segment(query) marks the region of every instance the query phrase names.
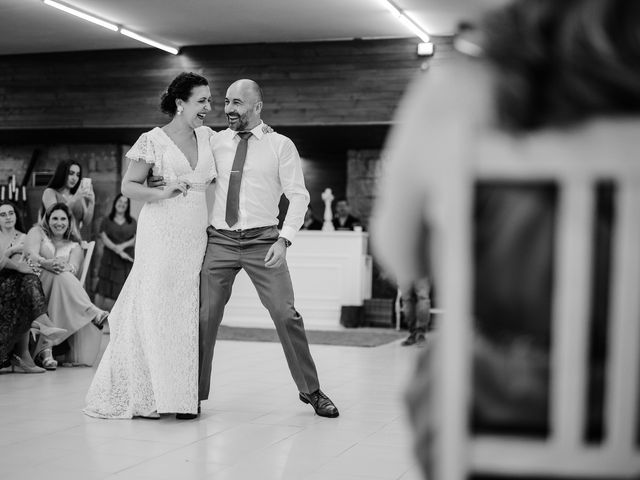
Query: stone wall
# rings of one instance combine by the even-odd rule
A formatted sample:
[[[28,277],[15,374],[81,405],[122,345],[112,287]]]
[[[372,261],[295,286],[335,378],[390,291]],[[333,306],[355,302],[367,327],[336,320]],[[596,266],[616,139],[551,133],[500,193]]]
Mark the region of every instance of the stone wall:
[[[352,214],[360,218],[366,231],[368,230],[371,214],[375,200],[377,189],[377,185],[381,171],[382,149],[363,149],[361,150],[349,150],[347,157],[347,199],[351,207]],[[397,287],[379,267],[374,256],[373,261],[372,297],[382,299],[395,299]],[[385,310],[385,315],[391,319],[392,313],[392,307],[388,307],[388,311]]]
[[[363,223],[363,226],[367,229],[374,201],[379,176],[381,149],[366,149],[364,150],[349,150],[347,153],[347,190],[346,195],[352,210],[352,214],[360,218]]]

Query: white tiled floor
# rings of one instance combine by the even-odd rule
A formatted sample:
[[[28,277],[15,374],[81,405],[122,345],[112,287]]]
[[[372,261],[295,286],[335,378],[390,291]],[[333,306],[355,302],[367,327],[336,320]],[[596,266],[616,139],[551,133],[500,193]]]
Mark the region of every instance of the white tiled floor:
[[[420,478],[411,456],[411,441],[402,401],[402,394],[419,349],[401,347],[398,342],[374,348],[363,348],[311,345],[323,389],[334,401],[342,413],[336,420],[317,417],[309,406],[300,402],[279,344],[220,341],[216,347],[210,399],[203,403],[203,413],[198,420],[179,421],[170,415],[156,421],[139,419],[114,421],[89,418],[81,413],[85,394],[94,370],[89,368],[63,368],[40,375],[0,374],[0,479],[19,480],[168,479],[265,480],[416,480]]]

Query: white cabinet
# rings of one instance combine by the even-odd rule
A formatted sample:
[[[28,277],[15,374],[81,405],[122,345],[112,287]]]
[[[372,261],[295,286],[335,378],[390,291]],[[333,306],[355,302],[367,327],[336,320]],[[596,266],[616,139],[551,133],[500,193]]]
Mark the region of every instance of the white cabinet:
[[[340,329],[340,312],[343,305],[362,305],[364,299],[371,298],[371,258],[367,253],[368,234],[364,232],[341,231],[337,232],[309,231],[300,231],[287,253],[287,260],[293,284],[296,308],[303,317],[306,327],[312,329]],[[223,325],[272,327],[273,324],[266,310],[260,302],[255,289],[245,272],[241,271],[236,278],[231,298],[225,310]]]

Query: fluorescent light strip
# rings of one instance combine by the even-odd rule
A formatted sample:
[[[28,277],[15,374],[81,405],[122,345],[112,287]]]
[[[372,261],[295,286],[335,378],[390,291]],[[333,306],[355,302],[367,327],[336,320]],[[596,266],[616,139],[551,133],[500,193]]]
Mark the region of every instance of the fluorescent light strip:
[[[395,5],[390,2],[386,0],[382,0],[383,5],[395,16],[398,17],[402,16],[401,12]]]
[[[43,4],[53,7],[82,19],[101,26],[115,32],[118,32],[128,37],[154,47],[175,55],[179,53],[178,49],[163,44],[116,25],[80,11],[68,6],[52,0],[43,0]]]
[[[413,27],[407,25],[410,29],[414,28],[414,33],[425,42],[430,42],[430,37],[425,30],[421,28],[419,24],[412,15],[407,12],[403,12],[404,17],[410,22]]]
[[[386,8],[402,23],[415,35],[420,38],[424,42],[429,42],[430,38],[427,32],[419,26],[417,22],[410,17],[402,10],[397,7],[394,3],[389,0],[381,0]]]
[[[173,47],[167,46],[126,29],[120,27],[120,33],[126,36],[141,42],[175,55],[179,54],[179,50]]]
[[[403,17],[399,17],[400,22],[402,23],[411,31],[424,42],[429,42],[430,39],[429,36],[418,27],[405,16],[401,16]]]
[[[93,16],[80,11],[57,2],[52,0],[43,0],[43,3],[47,5],[58,9],[67,13],[75,16],[95,24],[99,25],[112,31],[117,32],[118,30],[118,26],[114,24],[105,21]]]

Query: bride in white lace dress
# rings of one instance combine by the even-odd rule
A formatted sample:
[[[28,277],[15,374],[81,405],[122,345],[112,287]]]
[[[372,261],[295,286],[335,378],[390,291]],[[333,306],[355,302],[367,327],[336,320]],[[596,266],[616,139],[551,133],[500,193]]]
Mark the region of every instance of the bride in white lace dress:
[[[132,199],[145,201],[138,220],[135,262],[109,317],[111,338],[88,392],[84,412],[88,415],[103,418],[129,418],[140,416],[156,418],[162,413],[196,414],[198,402],[198,334],[199,274],[206,246],[207,208],[204,190],[217,174],[209,141],[212,130],[203,126],[204,117],[210,110],[210,91],[205,78],[195,74],[182,72],[170,85],[162,100],[162,110],[173,117],[170,123],[142,134],[126,155],[131,161],[122,183],[123,194]],[[143,186],[151,164],[154,175],[162,175],[167,185],[162,189]]]

